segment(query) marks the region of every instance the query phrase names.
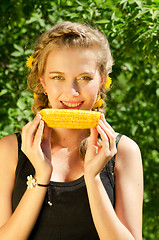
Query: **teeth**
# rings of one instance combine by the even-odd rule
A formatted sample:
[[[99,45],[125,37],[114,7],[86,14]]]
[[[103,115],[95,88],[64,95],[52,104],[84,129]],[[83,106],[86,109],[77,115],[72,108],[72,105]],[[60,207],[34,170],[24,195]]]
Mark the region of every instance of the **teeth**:
[[[63,101],[64,104],[69,107],[76,107],[80,105],[81,103],[82,102],[78,103],[71,103],[65,102]]]

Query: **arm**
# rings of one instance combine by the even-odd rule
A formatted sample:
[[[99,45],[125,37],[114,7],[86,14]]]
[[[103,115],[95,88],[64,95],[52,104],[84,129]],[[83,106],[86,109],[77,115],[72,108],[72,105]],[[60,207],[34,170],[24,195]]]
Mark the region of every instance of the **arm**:
[[[27,239],[35,223],[40,211],[46,192],[47,188],[37,186],[33,189],[27,189],[23,196],[14,213],[12,215],[12,192],[14,187],[15,173],[15,169],[17,161],[17,146],[16,139],[15,135],[11,135],[0,140],[0,149],[1,153],[0,158],[0,168],[1,172],[0,177],[0,191],[1,195],[0,200],[0,239],[6,240],[13,239],[19,240],[23,240]],[[50,130],[47,129],[44,135],[43,142],[41,145],[41,139],[43,132],[44,128],[44,124],[41,120],[40,116],[37,116],[33,121],[29,123],[23,128],[22,135],[22,148],[25,153],[29,158],[35,168],[37,181],[40,183],[46,184],[49,182],[52,170],[52,168],[49,157],[50,154],[48,146],[49,146],[49,142]],[[11,148],[11,144],[14,150],[9,151],[7,150]],[[42,149],[44,150],[45,154],[43,153]]]
[[[116,160],[115,171],[116,193],[115,191],[116,199],[116,205],[115,210],[117,215],[120,220],[134,236],[135,240],[142,239],[142,214],[143,192],[143,174],[141,154],[139,148],[135,142],[123,135],[119,143],[118,152]]]
[[[115,211],[112,205],[101,181],[99,175],[99,173],[107,162],[111,159],[115,152],[115,139],[116,135],[112,128],[102,119],[103,124],[99,122],[98,131],[92,130],[91,136],[85,159],[85,178],[89,201],[93,219],[97,231],[101,240],[107,239],[116,240],[142,240],[142,172],[141,155],[138,146],[130,139],[123,136],[118,145],[118,150],[116,158],[115,175],[116,196]],[[102,148],[99,148],[96,143],[98,132],[100,133],[103,144]]]

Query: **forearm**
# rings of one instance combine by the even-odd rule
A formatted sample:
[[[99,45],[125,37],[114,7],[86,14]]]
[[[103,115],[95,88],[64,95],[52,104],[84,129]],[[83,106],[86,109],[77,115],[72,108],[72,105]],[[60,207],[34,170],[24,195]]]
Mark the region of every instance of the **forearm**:
[[[41,187],[37,186],[32,189],[27,189],[15,211],[6,223],[0,229],[0,239],[7,240],[11,240],[9,239],[16,240],[23,240],[27,239],[34,226],[42,206],[46,192],[47,188],[45,187]]]
[[[107,239],[116,240],[134,240],[134,238],[130,232],[128,230],[121,222],[118,218],[115,212],[108,196],[100,179],[99,175],[95,177],[89,176],[90,175],[85,175],[85,179],[87,190],[90,206],[93,219],[94,223],[100,239],[103,240]]]

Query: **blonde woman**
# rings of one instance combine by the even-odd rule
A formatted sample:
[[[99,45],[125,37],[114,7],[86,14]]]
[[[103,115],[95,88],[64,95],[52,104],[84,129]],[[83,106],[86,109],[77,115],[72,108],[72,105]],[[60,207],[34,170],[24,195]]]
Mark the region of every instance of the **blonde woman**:
[[[136,143],[127,137],[117,133],[113,129],[106,121],[102,113],[97,127],[89,129],[50,128],[45,125],[39,111],[44,108],[98,111],[104,112],[105,89],[109,87],[108,76],[112,68],[113,61],[106,36],[95,29],[78,23],[64,22],[54,26],[37,41],[34,53],[27,65],[31,68],[28,82],[29,86],[36,95],[35,101],[32,108],[36,115],[34,119],[23,127],[22,132],[4,137],[0,141],[0,240],[22,240],[26,239],[37,240],[55,240],[59,239],[66,240],[93,240],[97,239],[106,240],[142,240],[142,197],[143,193],[142,172],[142,163],[140,151]]]

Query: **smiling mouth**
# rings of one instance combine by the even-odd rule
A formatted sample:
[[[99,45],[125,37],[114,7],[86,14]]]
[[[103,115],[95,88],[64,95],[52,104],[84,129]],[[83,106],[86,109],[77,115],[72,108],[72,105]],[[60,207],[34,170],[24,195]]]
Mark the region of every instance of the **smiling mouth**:
[[[84,101],[76,103],[70,102],[60,101],[62,105],[66,108],[72,108],[76,109],[80,108]]]

